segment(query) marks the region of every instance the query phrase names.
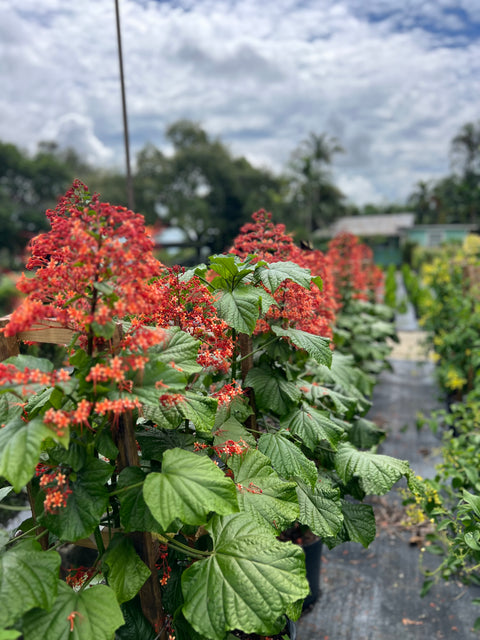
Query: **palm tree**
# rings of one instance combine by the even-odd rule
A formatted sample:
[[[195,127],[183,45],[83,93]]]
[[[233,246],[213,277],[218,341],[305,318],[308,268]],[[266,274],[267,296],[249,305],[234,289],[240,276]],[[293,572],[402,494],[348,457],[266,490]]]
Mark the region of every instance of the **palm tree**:
[[[468,123],[464,125],[453,139],[451,143],[451,148],[452,164],[454,167],[460,165],[464,178],[470,175],[474,175],[480,173],[480,120],[476,125],[473,123]]]
[[[330,166],[335,155],[344,151],[336,138],[324,133],[316,134],[312,132],[293,152],[290,163],[290,168],[293,174],[292,182],[294,198],[304,211],[305,228],[309,233],[319,226],[324,226],[337,217],[344,196],[338,188],[332,183]]]

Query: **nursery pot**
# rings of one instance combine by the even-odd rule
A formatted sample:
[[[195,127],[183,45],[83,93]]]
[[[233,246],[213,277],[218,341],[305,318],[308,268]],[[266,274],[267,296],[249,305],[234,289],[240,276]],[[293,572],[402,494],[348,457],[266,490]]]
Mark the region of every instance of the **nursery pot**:
[[[295,623],[289,619],[288,621],[287,628],[287,633],[290,639],[291,640],[296,640],[297,636]]]
[[[320,594],[320,576],[322,549],[322,541],[320,538],[302,546],[305,554],[306,570],[306,575],[310,588],[310,593],[305,600],[303,604],[303,610],[310,608],[317,600]]]

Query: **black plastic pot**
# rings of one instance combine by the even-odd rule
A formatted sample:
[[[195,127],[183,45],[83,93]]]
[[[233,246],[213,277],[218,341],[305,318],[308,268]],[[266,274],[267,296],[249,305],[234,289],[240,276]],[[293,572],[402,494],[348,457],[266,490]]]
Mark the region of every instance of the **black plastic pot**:
[[[290,620],[288,620],[287,631],[289,636],[291,640],[296,640],[297,637],[296,626],[294,622]]]
[[[321,593],[320,586],[320,577],[322,548],[322,540],[319,539],[304,546],[303,549],[305,554],[306,568],[306,575],[310,588],[310,593],[305,600],[303,604],[303,610],[306,610],[314,605]]]

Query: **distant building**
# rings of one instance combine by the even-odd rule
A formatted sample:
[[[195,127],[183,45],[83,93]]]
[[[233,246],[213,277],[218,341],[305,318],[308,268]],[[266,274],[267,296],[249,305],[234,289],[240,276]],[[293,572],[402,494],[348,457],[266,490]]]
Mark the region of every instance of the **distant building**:
[[[406,239],[424,247],[432,247],[437,246],[445,242],[454,241],[463,241],[466,235],[477,231],[477,226],[473,224],[434,224],[430,225],[415,225],[407,230]]]
[[[408,231],[414,226],[415,214],[410,212],[399,213],[349,216],[337,219],[330,227],[315,232],[314,237],[320,239],[329,239],[343,232],[349,232],[359,237],[371,247],[374,253],[374,259],[377,264],[384,266],[391,264],[400,265],[402,261],[402,248]]]
[[[349,232],[359,237],[373,249],[375,262],[383,267],[392,264],[399,266],[402,262],[402,248],[409,243],[413,243],[427,247],[437,246],[443,243],[456,240],[461,242],[468,234],[477,231],[476,225],[468,224],[447,224],[415,225],[415,214],[410,212],[400,213],[349,216],[337,219],[330,227],[315,232],[314,237],[318,239],[329,239],[342,232]]]

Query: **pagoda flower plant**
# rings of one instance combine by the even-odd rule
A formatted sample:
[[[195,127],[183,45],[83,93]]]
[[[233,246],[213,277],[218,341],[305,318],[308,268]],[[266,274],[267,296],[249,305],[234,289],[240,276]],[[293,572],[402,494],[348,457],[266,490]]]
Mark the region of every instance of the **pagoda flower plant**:
[[[303,549],[279,538],[283,531],[300,521],[332,546],[349,539],[368,545],[376,535],[372,508],[362,502],[364,495],[386,493],[402,475],[413,482],[408,463],[371,452],[375,434],[362,416],[368,404],[354,387],[359,377],[347,356],[334,357],[327,339],[289,315],[290,294],[311,299],[312,310],[321,299],[322,279],[293,260],[267,260],[255,254],[213,256],[208,263],[190,271],[167,269],[156,260],[141,215],[102,202],[77,180],[53,211],[46,211],[52,229],[31,241],[30,275],[21,279],[18,287],[27,296],[3,330],[3,340],[14,346],[16,336],[58,323],[71,334],[63,365],[55,367],[48,359],[19,354],[0,362],[0,476],[10,484],[0,492],[1,501],[11,491],[28,493],[32,514],[11,537],[0,537],[0,639],[186,640],[282,637],[287,618],[297,619],[308,590]],[[93,548],[94,560],[87,566],[71,566],[64,550],[72,545]]]

